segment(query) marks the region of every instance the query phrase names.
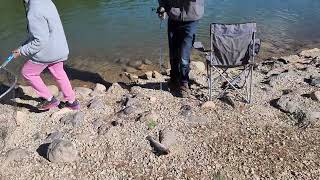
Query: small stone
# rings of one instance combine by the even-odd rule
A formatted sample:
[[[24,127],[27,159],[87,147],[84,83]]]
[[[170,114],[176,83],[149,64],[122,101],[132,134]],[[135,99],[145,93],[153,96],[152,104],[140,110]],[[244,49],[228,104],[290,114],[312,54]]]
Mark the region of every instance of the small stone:
[[[306,115],[309,121],[314,122],[316,122],[320,120],[320,112],[308,112],[310,113],[306,113],[308,114]]]
[[[0,139],[0,150],[2,150],[5,146],[5,140],[4,139]]]
[[[137,80],[139,77],[137,75],[125,72],[125,74],[129,79],[133,81],[133,80]]]
[[[106,91],[106,87],[104,85],[97,83],[93,91],[100,92],[105,92]]]
[[[148,98],[151,103],[153,103],[157,101],[157,98],[152,96],[153,97],[150,97]]]
[[[156,154],[161,155],[166,155],[170,153],[170,152],[169,148],[158,142],[151,136],[147,136],[146,140],[147,139],[149,141],[150,145],[153,149]]]
[[[122,102],[124,106],[132,106],[136,104],[137,102],[138,101],[134,98],[133,97],[131,94],[127,94],[123,96]]]
[[[74,89],[76,94],[81,97],[88,97],[92,92],[92,90],[88,88],[84,87],[77,87]]]
[[[190,65],[191,69],[195,70],[199,72],[203,72],[202,73],[206,72],[206,67],[204,63],[200,61],[191,61]]]
[[[162,75],[158,72],[157,71],[153,71],[152,76],[153,78],[157,79],[161,79],[162,77]]]
[[[4,127],[0,127],[0,150],[2,150],[5,146],[5,142],[8,135],[8,128]]]
[[[47,142],[52,141],[57,139],[61,139],[62,138],[64,134],[60,132],[57,131],[57,132],[50,133],[46,139],[44,140]]]
[[[146,59],[145,60],[144,58],[143,63],[147,65],[152,65],[153,64],[150,60]]]
[[[65,115],[65,114],[73,112],[74,111],[68,108],[63,108],[59,110],[60,111],[54,112],[51,116],[51,118],[55,119],[56,118],[60,116]]]
[[[138,118],[138,121],[145,122],[152,122],[150,121],[154,122],[157,122],[159,118],[159,115],[153,111],[152,111],[145,113]]]
[[[103,135],[107,133],[110,128],[110,125],[108,124],[102,124],[98,129],[98,135]]]
[[[17,111],[16,114],[16,122],[17,126],[19,126],[24,125],[26,121],[28,116],[25,112],[19,111]]]
[[[143,78],[149,80],[151,80],[153,76],[153,72],[151,71],[149,71],[145,73],[142,77]]]
[[[112,94],[115,93],[123,92],[125,90],[117,83],[113,83],[109,88],[107,91],[107,92]]]
[[[113,126],[118,126],[119,125],[118,121],[112,121],[111,124]]]
[[[296,99],[294,99],[294,96],[286,95],[285,95],[281,97],[277,102],[278,107],[285,112],[292,113],[297,112],[299,109],[299,105]]]
[[[148,69],[148,65],[144,64],[142,64],[138,67],[136,68],[139,70],[147,70]]]
[[[311,98],[316,101],[320,102],[320,91],[314,91],[316,92],[312,92],[310,95]]]
[[[160,130],[159,137],[161,144],[162,144],[167,147],[170,148],[175,145],[177,144],[178,140],[178,132],[174,131],[175,130],[166,129],[161,131]]]
[[[49,161],[55,163],[72,162],[77,160],[78,158],[78,153],[76,148],[72,142],[63,140],[54,140],[49,146],[48,148],[47,157]]]
[[[117,64],[126,64],[131,60],[128,58],[120,58],[115,61]]]
[[[106,91],[106,87],[104,85],[97,83],[96,86],[93,91],[90,95],[93,96],[101,96],[105,95]]]
[[[65,98],[64,97],[64,96],[62,92],[60,91],[57,97],[56,95],[56,98],[60,100]]]
[[[123,110],[123,112],[126,116],[127,115],[133,114],[135,112],[135,108],[133,106],[129,106],[127,107]]]
[[[137,68],[143,64],[142,61],[136,60],[138,61],[129,61],[128,66],[135,68]]]
[[[58,87],[54,85],[49,85],[48,88],[52,94],[52,95],[56,97],[60,94],[58,93],[60,92]]]
[[[25,86],[19,85],[18,88],[22,90],[23,95],[29,96],[33,98],[38,98],[39,96],[34,89],[30,86]],[[48,86],[49,91],[55,96],[58,96],[59,95],[59,91],[58,87],[54,85],[49,85],[51,86]]]
[[[191,115],[186,118],[186,122],[190,125],[196,125],[196,126],[200,125],[204,125],[210,122],[210,119],[206,117],[197,116],[193,115]]]
[[[138,70],[132,67],[125,67],[124,71],[130,73],[136,73],[137,71]]]
[[[70,125],[70,124],[74,127],[78,127],[84,120],[84,113],[82,112],[75,112],[77,113],[72,113],[60,119],[60,122],[66,125]]]
[[[93,129],[97,130],[103,123],[101,119],[96,119],[92,122],[93,128]]]
[[[180,115],[185,116],[190,116],[192,113],[192,107],[189,105],[183,105],[180,109]]]
[[[310,79],[310,85],[317,87],[320,87],[320,76],[311,76]]]
[[[269,71],[266,76],[268,77],[278,75],[283,73],[287,71],[288,70],[282,67],[277,67],[279,68],[275,68]]]
[[[303,57],[310,58],[315,58],[320,57],[320,49],[316,48],[308,50],[306,50],[302,51],[299,55]]]
[[[208,109],[212,110],[216,108],[216,106],[214,102],[212,101],[208,101],[204,103],[201,105],[202,110],[203,109]]]
[[[133,86],[130,90],[131,94],[140,94],[141,92],[142,90],[143,92],[143,88],[139,86]]]
[[[14,161],[18,161],[22,159],[27,157],[28,155],[27,151],[23,149],[13,149],[9,151],[8,151],[6,155],[5,163],[8,163]]]
[[[288,94],[293,93],[293,90],[291,89],[286,89],[282,90],[283,95],[287,95]]]
[[[32,136],[34,141],[40,140],[41,138],[41,136],[39,132],[36,133]]]
[[[104,102],[99,98],[96,98],[92,99],[89,103],[88,107],[89,109],[93,109],[100,108],[104,106]]]
[[[304,61],[305,60],[301,58],[297,55],[292,55],[288,56],[282,57],[279,59],[282,60],[287,63],[303,63]]]
[[[170,76],[171,70],[172,69],[166,69],[166,71],[165,71],[167,76]]]
[[[39,97],[31,86],[25,86],[19,85],[18,89],[19,88],[21,89],[23,94],[27,96],[29,96],[33,98],[37,98]]]
[[[307,67],[303,64],[298,63],[293,65],[295,66],[294,67],[298,70],[302,71],[306,71],[307,69]]]

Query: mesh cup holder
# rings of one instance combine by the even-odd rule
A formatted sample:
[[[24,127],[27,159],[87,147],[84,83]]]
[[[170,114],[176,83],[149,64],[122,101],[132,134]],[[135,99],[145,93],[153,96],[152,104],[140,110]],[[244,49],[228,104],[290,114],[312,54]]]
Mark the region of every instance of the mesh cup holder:
[[[16,125],[16,114],[17,104],[15,101],[15,87],[17,82],[17,78],[13,73],[8,70],[4,68],[0,70],[0,153],[5,148],[6,142],[6,141],[8,137],[14,129]]]

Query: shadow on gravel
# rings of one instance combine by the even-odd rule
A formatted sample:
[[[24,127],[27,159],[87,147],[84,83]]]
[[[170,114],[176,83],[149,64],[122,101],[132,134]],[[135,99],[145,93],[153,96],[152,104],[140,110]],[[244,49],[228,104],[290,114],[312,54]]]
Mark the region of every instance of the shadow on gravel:
[[[112,84],[113,83],[108,82],[102,78],[100,74],[87,71],[83,70],[76,69],[69,66],[66,66],[65,69],[68,75],[70,80],[80,80],[85,82],[89,82],[97,84],[97,83],[102,84],[108,89]]]
[[[233,108],[235,108],[235,103],[232,99],[231,97],[226,94],[222,95],[221,97],[217,98],[222,102],[232,107]]]
[[[282,111],[279,107],[277,103],[278,102],[280,98],[276,98],[278,99],[274,99],[269,102],[269,104],[273,107]]]
[[[131,84],[129,85],[123,84],[126,85],[128,90],[130,91],[131,88],[135,86],[142,87],[140,88],[147,89],[156,90],[160,90],[160,83],[148,83],[144,84]],[[162,85],[162,90],[165,91],[169,92],[175,97],[181,97],[181,95],[177,90],[175,91],[170,91],[168,84],[168,82],[163,82]],[[202,101],[206,101],[208,99],[204,94],[200,94],[192,93],[192,94],[194,98],[192,98],[191,96],[190,99],[196,99]],[[191,84],[198,84],[191,81]],[[203,89],[202,87],[201,89]]]
[[[30,100],[38,102],[40,102],[40,99],[38,98],[34,98],[30,96],[24,94],[21,88],[16,88],[18,89],[13,90],[2,98],[0,100],[0,104],[8,105],[14,107],[12,108],[22,107],[20,108],[25,108],[29,110],[29,112],[38,113],[44,112],[45,111],[40,111],[35,107],[31,105],[22,103],[18,103],[13,99],[18,98],[24,100]],[[4,89],[9,88],[2,85],[1,85],[0,89]]]
[[[310,78],[304,78],[304,82],[308,83],[310,86],[312,82],[312,79]]]
[[[0,103],[3,104],[9,105],[13,107],[14,108],[18,107],[23,108],[25,108],[29,110],[29,112],[36,113],[41,113],[46,111],[41,111],[37,108],[29,104],[19,103],[16,102],[12,100],[0,100]]]
[[[311,95],[309,94],[302,94],[301,97],[307,98],[311,98]]]
[[[50,143],[45,143],[47,144],[43,144],[39,146],[37,150],[36,150],[39,155],[48,160],[47,155],[47,153]]]
[[[133,84],[129,85],[129,87],[130,89],[135,86],[138,86],[145,89],[160,90],[160,83],[148,83],[144,84]],[[162,85],[164,91],[169,91],[168,84],[167,82],[163,82]]]

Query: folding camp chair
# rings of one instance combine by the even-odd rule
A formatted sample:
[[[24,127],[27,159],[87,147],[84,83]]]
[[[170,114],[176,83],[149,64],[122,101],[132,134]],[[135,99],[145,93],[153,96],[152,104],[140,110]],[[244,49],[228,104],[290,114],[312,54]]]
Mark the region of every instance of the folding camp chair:
[[[216,98],[220,98],[226,94],[228,90],[233,89],[247,103],[251,103],[252,91],[252,75],[255,62],[255,57],[259,51],[260,47],[260,40],[255,38],[257,30],[256,23],[223,24],[214,23],[210,25],[210,44],[211,46],[210,50],[205,50],[201,42],[196,42],[194,45],[195,48],[206,52],[209,95],[209,100],[212,100],[213,93],[217,91]],[[230,73],[230,69],[235,69],[241,72],[232,71],[233,75]],[[215,75],[219,75],[216,78]]]

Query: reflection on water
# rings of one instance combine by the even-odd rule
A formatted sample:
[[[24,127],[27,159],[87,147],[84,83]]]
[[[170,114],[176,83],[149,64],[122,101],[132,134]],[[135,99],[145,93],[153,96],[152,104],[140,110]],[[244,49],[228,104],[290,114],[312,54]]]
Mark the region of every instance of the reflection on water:
[[[54,0],[60,12],[68,38],[72,56],[87,62],[72,62],[82,64],[81,66],[90,66],[90,61],[100,64],[105,64],[113,61],[121,57],[136,59],[142,58],[155,59],[158,57],[160,32],[165,32],[165,29],[159,30],[159,21],[154,13],[151,9],[157,5],[156,0],[75,0]],[[316,44],[320,42],[320,33],[319,29],[320,15],[320,0],[269,0],[268,2],[261,0],[248,0],[244,1],[234,0],[206,0],[206,11],[205,16],[201,22],[198,35],[198,40],[205,41],[208,39],[208,24],[211,22],[234,22],[257,21],[259,29],[259,36],[264,40],[265,44],[273,53],[293,50],[307,44]],[[0,11],[0,52],[2,55],[14,48],[23,40],[25,33],[25,20],[23,7],[20,0],[1,0]]]

